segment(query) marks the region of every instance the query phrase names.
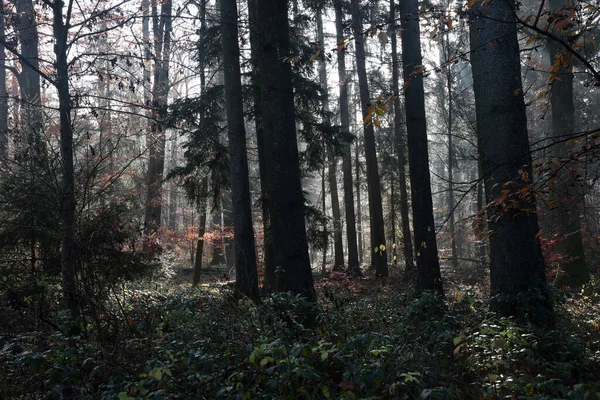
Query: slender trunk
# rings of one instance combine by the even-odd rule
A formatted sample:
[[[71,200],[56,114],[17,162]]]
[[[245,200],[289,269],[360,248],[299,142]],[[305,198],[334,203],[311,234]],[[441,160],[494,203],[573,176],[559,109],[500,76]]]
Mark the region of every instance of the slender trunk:
[[[402,234],[403,253],[405,264],[405,277],[414,275],[414,267],[413,244],[411,235],[409,213],[406,167],[406,140],[403,128],[402,113],[400,99],[399,78],[399,62],[397,49],[395,0],[390,1],[390,8],[392,27],[390,34],[392,54],[392,85],[394,93],[394,128],[396,147],[396,153],[398,162],[400,201],[400,211]]]
[[[560,236],[557,250],[564,258],[559,266],[560,272],[555,279],[555,285],[577,287],[590,281],[585,258],[581,229],[581,210],[584,199],[582,184],[577,177],[582,175],[578,160],[569,163],[569,156],[575,148],[566,144],[569,136],[574,134],[573,74],[568,54],[560,44],[554,41],[549,41],[548,46],[551,62],[558,66],[558,70],[555,75],[558,79],[553,80],[551,85],[552,136],[555,142],[553,153],[553,157],[569,164],[559,174],[552,189],[554,196],[559,196],[567,201],[563,205],[551,211]],[[563,9],[568,2],[562,0],[549,0],[549,8],[558,16],[563,17]],[[560,37],[568,34],[559,29],[553,29],[553,33]]]
[[[343,241],[342,236],[341,217],[339,203],[339,198],[337,184],[337,161],[334,155],[330,144],[326,144],[327,148],[327,157],[329,162],[328,169],[328,181],[330,189],[331,203],[333,220],[334,250],[334,261],[333,270],[341,270],[344,266]],[[328,117],[329,109],[328,90],[325,58],[322,54],[319,60],[319,76],[320,84],[325,94],[323,104],[324,115],[326,115],[326,124],[331,124]],[[324,53],[325,46],[322,15],[322,8],[317,8],[317,40]]]
[[[370,240],[371,262],[377,277],[387,277],[389,273],[387,265],[387,254],[382,203],[381,186],[377,158],[374,129],[373,124],[369,123],[364,128],[364,141],[367,172],[367,178],[369,201],[370,225]],[[359,0],[351,0],[352,20],[354,33],[358,78],[363,120],[368,117],[370,100],[366,67],[364,43],[364,34],[362,30],[362,20],[360,9]]]
[[[53,4],[53,13],[54,17],[53,26],[55,42],[54,50],[56,57],[56,78],[59,101],[60,127],[60,146],[62,174],[62,234],[61,257],[62,288],[66,303],[71,312],[73,319],[79,315],[78,299],[74,263],[75,209],[75,180],[73,154],[73,131],[70,112],[72,106],[69,89],[67,54],[67,43],[68,31],[63,22],[63,4],[62,0],[56,0]]]
[[[250,193],[244,113],[242,99],[242,90],[238,40],[237,13],[236,0],[221,0],[222,38],[226,110],[227,114],[227,127],[229,143],[229,152],[231,171],[231,185],[234,228],[234,242],[236,277],[236,285],[235,290],[237,295],[252,298],[258,298],[258,279]]]
[[[256,21],[257,35],[260,39],[258,55],[261,85],[262,116],[266,135],[266,146],[270,213],[274,256],[274,264],[277,268],[276,277],[276,290],[298,293],[310,299],[316,298],[309,257],[305,225],[304,210],[295,122],[294,99],[291,65],[280,58],[290,56],[289,26],[287,1],[273,0],[256,0],[257,15],[261,17]]]
[[[324,218],[323,226],[323,230],[328,233],[325,237],[325,242],[322,249],[323,253],[321,270],[323,274],[326,272],[327,256],[329,245],[329,241],[328,226],[326,221]],[[326,217],[327,213],[326,212],[326,185],[325,181],[326,171],[326,167],[324,163],[321,173],[321,188],[322,198],[321,196],[322,204],[322,214]]]
[[[199,284],[200,280],[201,273],[203,260],[204,242],[204,238],[206,226],[207,214],[207,206],[205,201],[200,201],[200,213],[198,226],[198,240],[196,248],[195,263],[194,262],[193,286],[195,287]],[[208,187],[208,183],[207,178],[203,178],[201,182],[201,194],[200,194],[203,198],[207,198]]]
[[[348,255],[348,269],[352,274],[360,276],[362,275],[359,264],[355,213],[354,204],[354,193],[352,172],[351,149],[350,142],[344,144],[343,149],[342,161],[344,194],[344,204],[346,220],[347,251]],[[336,33],[338,44],[337,60],[338,62],[338,73],[340,85],[339,105],[340,111],[341,130],[345,133],[349,133],[350,127],[350,119],[348,101],[348,79],[346,75],[345,57],[346,51],[344,43],[345,39],[343,28],[343,17],[342,4],[340,0],[334,0],[335,14]]]
[[[204,237],[206,228],[207,216],[207,204],[206,200],[208,196],[208,179],[203,177],[200,184],[200,198],[199,207],[198,240],[196,248],[196,253],[194,266],[193,285],[194,287],[198,285],[200,278],[203,260],[204,246]],[[200,0],[199,7],[199,14],[200,30],[198,43],[199,63],[198,69],[200,80],[200,90],[203,94],[206,86],[204,61],[206,18],[206,4],[208,0]],[[200,119],[204,119],[204,115],[200,114]]]
[[[258,55],[259,38],[257,36],[256,24],[258,19],[256,5],[256,0],[248,0],[248,8],[250,23],[251,61],[254,73],[252,82],[253,88],[253,112],[257,141],[259,170],[260,180],[262,220],[263,224],[263,255],[264,275],[263,290],[267,293],[272,292],[275,286],[275,276],[273,260],[273,252],[268,193],[268,182],[266,164],[266,153],[265,132],[262,120],[261,109],[260,74],[259,68]]]
[[[5,39],[4,8],[4,3],[0,2],[0,163],[8,156],[8,98],[6,82],[6,56],[4,47],[1,43],[4,43]]]
[[[408,0],[400,2],[400,9],[402,32],[402,55],[408,142],[414,231],[416,251],[417,277],[416,285],[417,291],[430,290],[443,294],[443,290],[437,248],[430,180],[424,91],[423,84],[423,72],[421,51],[418,4],[417,0]]]
[[[177,219],[178,199],[178,187],[176,182],[172,182],[170,186],[169,195],[169,205],[168,226],[170,230],[175,231],[178,229]],[[177,133],[174,133],[171,139],[170,164],[170,168],[172,169],[177,166],[178,150],[177,137]]]
[[[449,31],[441,34],[441,44],[442,56],[447,64],[445,74],[447,90],[447,96],[441,95],[442,109],[446,111],[446,123],[448,154],[447,162],[448,168],[448,203],[447,207],[449,214],[448,218],[451,250],[451,259],[452,267],[456,270],[458,267],[458,256],[456,239],[455,234],[455,215],[454,210],[455,206],[454,195],[453,170],[455,162],[454,157],[453,132],[453,104],[452,75],[450,57],[450,45],[448,37]],[[447,98],[448,104],[444,104]]]
[[[154,119],[151,124],[150,147],[148,169],[148,179],[145,218],[145,226],[147,234],[153,234],[161,226],[162,210],[162,192],[165,156],[165,130],[164,121],[167,115],[168,109],[169,75],[169,62],[171,42],[172,15],[172,0],[167,0],[161,4],[161,12],[159,16],[157,5],[158,0],[152,0],[153,28],[155,37],[154,56],[154,86],[152,92],[152,107]]]
[[[358,143],[356,143],[355,148],[355,161],[356,187],[357,209],[357,217],[358,239],[358,253],[359,263],[362,264],[364,260],[363,255],[363,234],[361,202],[360,179],[360,169],[359,152]]]
[[[522,306],[516,296],[524,294],[536,288],[542,296],[528,297],[527,308],[536,312],[529,316],[544,324],[552,324],[552,304],[550,296],[546,296],[545,269],[539,242],[535,199],[530,190],[532,172],[530,150],[527,133],[527,120],[522,86],[514,0],[501,1],[493,0],[488,4],[476,4],[469,8],[471,60],[477,120],[477,131],[481,138],[480,154],[485,182],[486,202],[491,205],[488,209],[490,235],[492,309],[504,315],[518,315]]]

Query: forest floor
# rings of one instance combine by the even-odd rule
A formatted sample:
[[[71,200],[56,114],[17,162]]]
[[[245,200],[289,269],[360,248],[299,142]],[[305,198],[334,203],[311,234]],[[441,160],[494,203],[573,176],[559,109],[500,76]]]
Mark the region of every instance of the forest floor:
[[[225,267],[205,268],[200,288],[190,288],[191,268],[176,268],[161,282],[128,284],[118,295],[106,300],[102,312],[88,315],[83,330],[69,321],[64,310],[46,306],[43,315],[35,297],[17,306],[0,306],[0,399],[209,399],[216,398],[255,399],[388,398],[415,399],[600,399],[600,286],[596,280],[579,292],[556,292],[556,325],[552,329],[532,326],[524,319],[502,319],[487,310],[485,285],[468,285],[471,275],[445,267],[446,299],[428,292],[415,299],[392,267],[392,276],[384,282],[370,277],[354,280],[339,272],[315,277],[319,300],[315,306],[294,295],[276,293],[257,302],[233,300],[231,271]]]

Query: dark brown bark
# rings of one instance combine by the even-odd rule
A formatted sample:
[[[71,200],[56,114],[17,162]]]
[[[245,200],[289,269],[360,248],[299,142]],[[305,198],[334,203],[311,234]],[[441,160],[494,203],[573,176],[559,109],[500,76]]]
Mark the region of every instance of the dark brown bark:
[[[351,150],[350,142],[343,145],[342,163],[344,195],[344,204],[346,220],[347,251],[348,255],[348,269],[352,274],[360,276],[362,275],[359,264],[355,213],[354,204],[354,192],[352,171]],[[346,76],[346,65],[345,58],[346,50],[344,45],[337,53],[338,73],[340,85],[340,92],[339,99],[341,130],[345,133],[349,132],[350,122],[348,99],[348,80]],[[343,29],[343,17],[342,4],[340,0],[334,0],[335,14],[336,33],[338,44],[344,44],[345,40]]]
[[[356,143],[355,148],[355,152],[354,156],[356,161],[355,162],[356,188],[357,210],[357,235],[358,243],[357,241],[358,252],[359,264],[362,264],[364,260],[363,255],[363,234],[362,213],[361,206],[360,175],[360,165],[358,143]]]
[[[198,285],[200,281],[203,260],[204,244],[204,240],[207,218],[207,204],[203,199],[200,203],[199,210],[200,213],[198,225],[198,238],[194,266],[193,280],[192,284],[194,287]],[[203,178],[201,184],[201,191],[200,195],[205,199],[207,197],[208,187],[208,183],[207,178]]]
[[[489,228],[491,232],[490,240],[492,308],[505,315],[516,315],[520,311],[515,296],[536,287],[545,292],[545,268],[538,238],[538,224],[535,201],[528,189],[532,173],[525,107],[522,86],[514,0],[493,0],[485,5],[476,4],[470,8],[470,35],[471,57],[477,121],[477,132],[481,139],[480,155],[485,182],[485,190],[488,207]],[[545,307],[551,314],[551,301],[549,297],[539,305]]]
[[[20,46],[21,72],[19,76],[19,83],[21,90],[21,98],[22,102],[20,115],[21,125],[24,130],[27,137],[27,145],[39,154],[42,154],[45,148],[45,143],[43,137],[43,118],[41,106],[41,92],[39,68],[39,54],[38,52],[39,38],[35,13],[32,0],[17,0],[15,3],[17,27]],[[19,149],[27,153],[28,149]]]
[[[401,18],[402,33],[402,56],[408,143],[414,231],[416,254],[416,285],[417,291],[430,290],[443,294],[443,290],[438,257],[436,237],[436,228],[434,222],[430,179],[425,104],[420,36],[418,4],[417,0],[401,1],[399,9]]]
[[[391,21],[393,21],[390,34],[392,54],[392,85],[395,96],[394,101],[394,130],[398,163],[399,189],[403,252],[405,264],[405,276],[412,276],[414,273],[414,266],[413,245],[410,226],[407,183],[406,168],[406,140],[403,126],[399,84],[399,61],[397,48],[396,25],[396,9],[395,0],[391,0],[390,5]]]
[[[162,210],[162,192],[165,158],[165,132],[164,121],[167,115],[168,109],[169,75],[169,60],[171,48],[172,10],[172,0],[161,1],[161,12],[158,12],[158,0],[152,0],[153,28],[155,38],[154,47],[154,86],[152,92],[152,103],[153,119],[151,123],[151,130],[148,141],[149,148],[148,177],[145,216],[145,224],[146,234],[152,234],[161,226]]]
[[[236,0],[221,0],[222,38],[226,110],[227,116],[227,127],[229,143],[229,154],[231,170],[231,183],[234,229],[234,242],[236,277],[236,285],[235,290],[237,295],[252,298],[258,298],[258,279],[251,205],[244,115],[242,100],[242,90],[240,66],[239,60],[240,54],[238,43],[237,12]]]
[[[560,272],[555,279],[555,286],[581,286],[589,281],[589,275],[585,259],[581,227],[581,210],[584,200],[583,187],[576,177],[581,175],[581,169],[577,161],[569,162],[569,154],[575,150],[572,146],[567,145],[568,138],[574,134],[573,73],[569,55],[561,44],[551,40],[547,43],[550,56],[550,62],[560,66],[555,76],[559,78],[551,82],[552,136],[555,142],[553,150],[553,158],[568,164],[560,170],[552,188],[552,196],[559,196],[566,199],[566,203],[550,211],[559,234],[560,242],[556,250],[565,257],[559,266]],[[561,15],[567,2],[563,0],[549,0],[549,6],[552,12]],[[568,33],[552,28],[553,33],[559,37],[564,37]]]
[[[0,163],[8,154],[8,100],[6,80],[6,56],[4,47],[2,44],[5,40],[4,6],[3,1],[0,5]]]
[[[256,5],[259,18],[256,22],[257,35],[260,39],[258,50],[261,88],[262,115],[266,137],[269,199],[274,257],[274,264],[276,268],[276,290],[298,293],[310,299],[316,298],[308,251],[305,223],[295,122],[294,99],[291,65],[280,58],[290,56],[290,50],[287,1],[273,0],[257,0]]]
[[[268,181],[266,165],[266,153],[265,134],[261,112],[261,99],[259,61],[257,57],[259,42],[256,29],[258,17],[257,15],[256,0],[248,0],[248,8],[250,23],[251,62],[253,67],[253,104],[254,108],[253,112],[257,141],[260,182],[262,219],[263,225],[263,265],[264,269],[263,286],[263,290],[267,293],[272,292],[275,286],[275,276],[273,260],[273,250],[271,232],[271,228],[268,193]]]
[[[373,123],[364,125],[364,141],[366,162],[370,220],[370,242],[371,262],[377,277],[388,277],[386,239],[384,229],[384,224],[380,178],[379,173]],[[362,30],[362,21],[359,0],[352,0],[352,21],[354,33],[357,67],[362,113],[363,119],[367,118],[369,111],[370,99],[365,61],[364,34]]]
[[[327,156],[329,164],[327,174],[328,182],[330,190],[332,214],[333,218],[334,254],[334,261],[333,270],[341,270],[344,266],[344,258],[341,219],[337,181],[337,160],[332,150],[330,145],[327,145]],[[323,108],[325,116],[329,111],[328,88],[327,81],[325,57],[319,58],[319,78],[321,86],[325,94],[323,102]],[[317,20],[317,40],[322,49],[324,49],[324,36],[322,16],[322,11],[319,7],[316,14]],[[328,125],[331,122],[327,120],[325,121]]]
[[[63,7],[64,3],[60,0],[56,0],[53,4],[53,32],[55,41],[54,50],[56,57],[56,86],[58,91],[60,122],[60,147],[62,174],[62,197],[61,201],[62,213],[61,273],[62,277],[62,288],[65,302],[71,312],[72,317],[77,317],[79,313],[78,299],[74,263],[75,208],[75,180],[73,154],[73,129],[71,119],[72,102],[70,96],[67,56],[67,40],[68,30],[63,21]]]

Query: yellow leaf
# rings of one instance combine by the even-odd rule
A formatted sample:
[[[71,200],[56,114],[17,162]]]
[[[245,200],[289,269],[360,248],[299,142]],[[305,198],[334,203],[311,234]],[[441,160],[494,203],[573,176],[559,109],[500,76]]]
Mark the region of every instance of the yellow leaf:
[[[382,116],[385,114],[384,110],[380,109],[376,109],[375,112],[377,115]]]
[[[379,127],[381,126],[381,122],[377,119],[376,118],[373,122],[375,126]]]
[[[387,112],[387,107],[385,103],[380,103],[379,102],[378,107],[385,112],[386,110]]]
[[[311,62],[316,60],[317,59],[317,55],[316,53],[314,54],[310,57],[310,60]]]
[[[532,36],[527,40],[526,45],[527,46],[529,45],[539,38],[539,34],[537,34]]]
[[[376,108],[375,104],[371,104],[368,108],[367,112],[370,114],[373,114],[375,112],[375,108]]]
[[[536,100],[538,100],[544,97],[547,93],[547,89],[542,89],[544,90],[540,91],[536,97]]]
[[[447,23],[449,30],[452,30],[453,28],[453,23],[451,18],[449,17],[448,16]]]

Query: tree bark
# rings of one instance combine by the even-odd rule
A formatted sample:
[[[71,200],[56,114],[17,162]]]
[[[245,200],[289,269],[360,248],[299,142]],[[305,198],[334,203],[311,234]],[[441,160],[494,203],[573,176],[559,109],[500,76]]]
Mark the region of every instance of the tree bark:
[[[241,76],[239,59],[240,55],[238,43],[237,10],[236,0],[221,0],[222,38],[226,110],[227,116],[227,127],[229,143],[229,154],[231,170],[231,183],[234,229],[234,242],[236,277],[235,295],[252,298],[258,298],[258,279],[250,193],[244,113],[243,109]]]
[[[257,145],[260,181],[262,218],[263,226],[263,263],[264,269],[263,288],[264,292],[268,293],[273,291],[275,286],[275,276],[273,260],[273,252],[269,204],[268,174],[266,166],[266,138],[261,113],[261,103],[260,74],[258,56],[259,39],[256,28],[259,17],[257,13],[256,0],[248,0],[248,8],[250,23],[251,61],[254,73],[253,78],[253,114],[255,122],[255,127],[257,139]]]
[[[374,268],[377,277],[388,277],[386,241],[384,227],[380,177],[378,167],[373,123],[364,126],[364,141],[367,172],[367,178],[369,201],[370,225],[370,239],[371,263]],[[358,78],[363,120],[369,115],[370,100],[365,60],[364,37],[362,30],[362,20],[360,9],[359,0],[351,0],[352,12],[352,21],[354,33]]]
[[[406,143],[405,134],[403,131],[402,110],[401,112],[399,81],[399,61],[397,52],[396,21],[395,0],[391,0],[390,5],[390,9],[392,25],[390,34],[392,54],[392,85],[395,97],[394,100],[394,128],[396,147],[396,151],[398,162],[400,201],[400,211],[402,235],[403,252],[405,264],[405,276],[412,276],[414,273],[414,264],[413,245],[410,226],[408,198],[408,192],[406,182],[407,178],[406,173]]]
[[[504,315],[518,315],[520,306],[515,295],[527,292],[535,287],[545,294],[545,268],[538,238],[538,225],[535,200],[529,190],[531,182],[532,171],[522,84],[514,0],[494,0],[484,5],[477,3],[469,9],[471,58],[477,121],[477,130],[481,140],[480,154],[485,182],[485,190],[491,234],[490,239],[492,308]],[[551,318],[552,312],[551,299],[546,295],[542,301],[531,298],[528,307],[536,307],[537,318]],[[540,313],[543,308],[548,313]]]
[[[261,84],[262,117],[266,134],[269,199],[274,257],[274,264],[276,268],[276,290],[282,292],[288,291],[301,294],[309,299],[315,299],[314,283],[309,259],[305,225],[304,210],[295,122],[294,98],[291,65],[280,58],[290,56],[289,24],[288,19],[288,2],[277,0],[256,0],[257,13],[260,17],[256,26],[260,40],[258,55]]]
[[[421,52],[418,4],[417,0],[408,0],[400,2],[400,8],[402,32],[402,55],[408,142],[414,231],[416,252],[417,277],[416,284],[417,291],[433,290],[443,295],[443,287],[439,265],[430,181],[428,148],[423,81],[422,57]]]
[[[574,134],[573,74],[569,56],[561,44],[550,40],[548,46],[551,61],[560,67],[555,75],[558,79],[551,81],[552,136],[554,141],[553,158],[569,164],[562,168],[554,182],[552,189],[552,196],[559,196],[566,200],[566,204],[550,211],[558,230],[560,242],[557,251],[564,256],[564,261],[559,264],[560,271],[554,283],[558,286],[581,286],[590,280],[585,258],[581,229],[581,210],[584,199],[582,183],[578,179],[581,175],[581,169],[578,164],[578,160],[569,163],[569,154],[575,150],[572,146],[567,145],[568,138]],[[567,1],[561,0],[549,0],[549,6],[552,12],[561,16]],[[560,37],[566,36],[567,32],[553,28],[551,32]]]
[[[172,0],[167,0],[161,3],[161,12],[158,14],[157,0],[152,0],[153,28],[155,38],[154,47],[154,86],[152,92],[152,109],[154,118],[151,124],[151,131],[149,145],[148,179],[145,214],[145,222],[146,234],[150,235],[157,231],[161,225],[162,211],[162,192],[165,157],[165,132],[164,121],[168,112],[168,95],[170,87],[169,80],[169,62],[171,47],[172,9]]]
[[[19,84],[21,88],[21,94],[22,100],[20,120],[27,136],[27,145],[39,155],[43,154],[45,147],[45,143],[43,137],[43,117],[41,105],[41,91],[39,69],[39,38],[35,13],[32,0],[16,0],[15,2],[18,36],[21,49],[21,58],[27,62],[21,63],[21,72],[19,76]],[[21,152],[28,152],[28,149],[21,149]],[[31,153],[27,155],[31,158]]]
[[[56,84],[59,100],[60,128],[60,146],[62,174],[62,230],[61,263],[62,286],[65,302],[70,310],[72,317],[76,318],[79,314],[78,298],[74,262],[75,209],[76,205],[75,194],[75,179],[73,155],[73,128],[70,115],[72,107],[70,95],[67,56],[67,46],[68,30],[63,21],[63,0],[55,0],[53,4],[53,30],[55,42],[54,50],[56,57]]]
[[[333,270],[341,270],[344,266],[344,258],[341,219],[338,190],[337,185],[337,160],[333,152],[330,144],[327,144],[327,157],[329,162],[328,169],[328,181],[330,189],[331,203],[333,220],[334,250],[334,261]],[[319,58],[319,78],[321,86],[325,94],[323,104],[324,115],[328,115],[329,111],[328,89],[325,58],[322,54]],[[325,46],[322,15],[322,9],[318,7],[316,12],[317,24],[317,39],[323,53],[325,50]],[[326,117],[326,124],[330,125],[329,117]]]
[[[0,1],[0,163],[4,161],[8,155],[8,98],[6,80],[6,56],[4,46],[1,44],[5,42],[4,4],[4,3]]]
[[[354,204],[354,192],[352,171],[351,150],[351,146],[349,142],[344,144],[343,148],[342,163],[344,195],[344,204],[346,220],[347,251],[348,255],[348,271],[352,274],[358,276],[362,276],[359,264],[355,213]],[[348,84],[349,78],[346,77],[345,46],[345,39],[343,29],[343,17],[342,4],[341,0],[334,0],[336,32],[338,46],[342,45],[342,48],[338,47],[337,57],[338,65],[338,75],[340,84],[339,89],[340,92],[339,99],[341,130],[345,133],[349,133],[350,129],[350,121],[348,101]]]

